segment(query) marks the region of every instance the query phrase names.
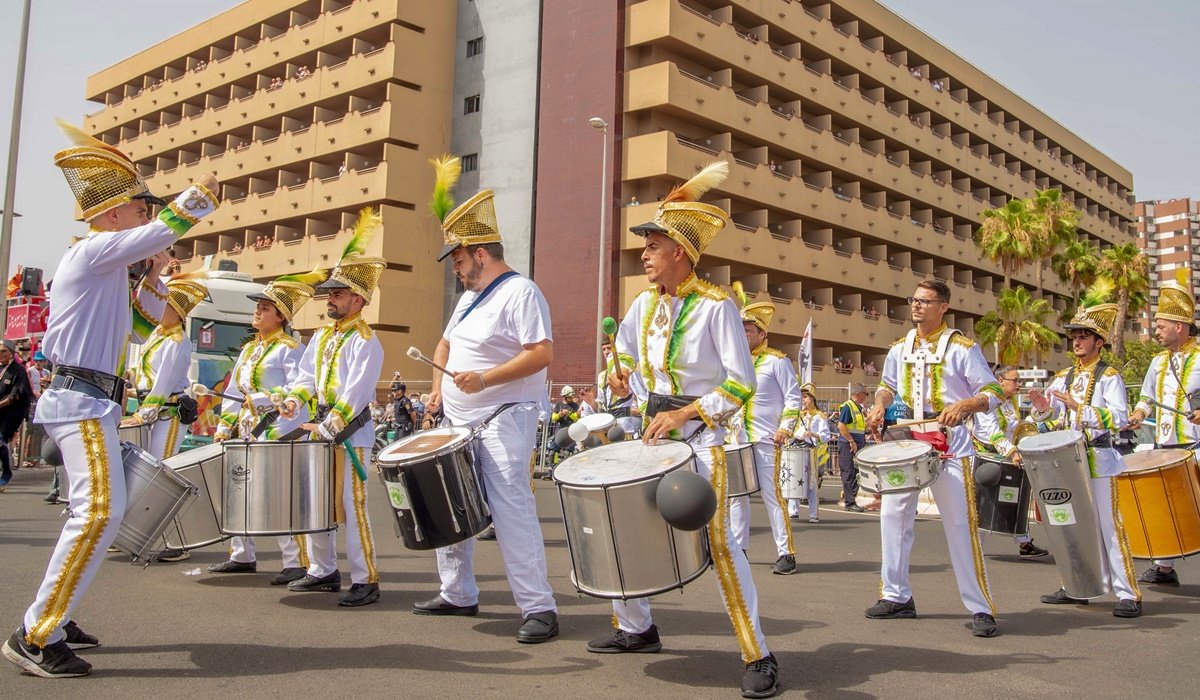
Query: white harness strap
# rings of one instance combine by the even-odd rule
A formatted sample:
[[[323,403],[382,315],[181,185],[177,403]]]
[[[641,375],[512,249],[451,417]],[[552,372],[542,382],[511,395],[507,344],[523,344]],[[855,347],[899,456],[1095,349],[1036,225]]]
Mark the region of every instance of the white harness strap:
[[[926,370],[929,365],[941,364],[944,360],[949,343],[953,335],[960,332],[956,329],[947,329],[942,335],[933,353],[929,353],[924,347],[916,348],[917,332],[915,328],[909,331],[905,339],[901,361],[907,364],[914,365],[913,380],[910,386],[911,396],[910,408],[913,410],[913,419],[919,419],[925,417],[926,409],[925,384],[928,379]]]

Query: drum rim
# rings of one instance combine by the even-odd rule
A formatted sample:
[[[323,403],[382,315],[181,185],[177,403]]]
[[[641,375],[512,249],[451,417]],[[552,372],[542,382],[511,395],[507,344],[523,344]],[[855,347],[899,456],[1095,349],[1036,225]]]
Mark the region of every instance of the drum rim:
[[[671,467],[655,474],[621,481],[583,484],[564,480],[559,476],[563,466],[581,457],[594,457],[596,452],[601,450],[626,449],[620,446],[638,444],[630,440],[598,446],[567,458],[554,469],[554,480],[557,485],[583,489],[601,489],[640,483],[656,476],[661,477],[681,467],[687,466],[688,462],[696,459],[694,447],[690,452],[689,456]],[[689,444],[681,441],[669,440],[661,444],[677,443],[691,448]]]
[[[396,467],[422,463],[449,453],[456,452],[470,445],[473,433],[472,429],[462,426],[444,426],[414,433],[388,445],[377,455],[376,460],[381,466]],[[436,450],[416,455],[403,459],[387,459],[388,453],[398,446],[402,445],[409,441],[413,441],[434,431],[462,431],[455,440],[448,442]]]
[[[223,442],[214,442],[181,452],[161,461],[169,468],[176,470],[198,465],[224,453]],[[213,456],[196,459],[202,451],[206,449],[214,452]],[[181,459],[185,457],[193,457],[190,461],[185,462]],[[175,467],[172,462],[180,464]]]
[[[1182,453],[1185,455],[1176,460],[1156,465],[1136,467],[1129,464],[1129,458],[1134,455],[1123,456],[1127,468],[1121,474],[1141,474],[1153,472],[1184,465],[1188,462],[1188,455],[1195,462],[1194,452],[1183,448],[1167,448],[1162,449],[1149,450],[1133,454],[1160,454],[1164,455],[1175,452]]]
[[[1083,432],[1072,429],[1064,429],[1031,435],[1023,439],[1017,449],[1022,452],[1041,453],[1049,452],[1056,449],[1064,448],[1083,441],[1084,436]],[[1071,434],[1075,435],[1071,439],[1057,444],[1044,446],[1039,446],[1038,441],[1049,439],[1042,436],[1051,436],[1061,434]],[[1031,445],[1030,441],[1034,441]]]
[[[903,440],[893,440],[865,446],[854,455],[854,462],[856,466],[863,464],[867,466],[878,466],[909,463],[913,460],[923,458],[929,455],[936,455],[933,446],[923,441],[907,439]],[[870,451],[879,448],[900,446],[901,443],[911,443],[924,446],[926,449],[920,453],[900,460],[882,461],[872,461],[868,459]]]
[[[605,430],[616,424],[616,418],[612,414],[605,412],[600,412],[581,417],[578,422],[582,423],[588,429],[589,433]],[[608,421],[601,425],[594,427],[587,426],[588,419],[597,418],[607,417]]]

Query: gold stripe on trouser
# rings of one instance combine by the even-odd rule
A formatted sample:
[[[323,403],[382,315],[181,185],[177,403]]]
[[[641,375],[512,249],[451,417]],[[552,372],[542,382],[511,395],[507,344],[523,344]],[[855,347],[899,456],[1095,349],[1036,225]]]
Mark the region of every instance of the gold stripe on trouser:
[[[346,524],[346,516],[343,501],[343,492],[348,460],[344,450],[348,448],[338,446],[334,450],[334,464],[333,483],[335,522],[339,524]]]
[[[781,467],[781,447],[775,444],[774,449],[774,460],[773,483],[778,506],[782,512],[783,525],[786,535],[786,545],[788,553],[795,555],[795,551],[791,526],[787,511],[787,502],[783,495],[782,485],[780,481]]]
[[[175,454],[176,446],[176,442],[180,425],[181,424],[177,416],[170,419],[162,459],[166,459],[171,457]]]
[[[1138,602],[1142,601],[1142,594],[1138,584],[1126,533],[1124,529],[1118,505],[1118,485],[1115,477],[1109,477],[1111,493],[1111,505],[1114,528],[1122,556],[1123,565],[1128,582],[1134,593]]]
[[[84,572],[108,523],[111,509],[108,454],[102,426],[98,420],[91,419],[80,422],[80,432],[89,466],[90,492],[91,500],[87,520],[69,554],[62,564],[57,581],[51,593],[41,616],[32,628],[26,631],[26,642],[37,647],[44,647],[50,635],[63,624],[65,615],[80,578]]]
[[[310,562],[307,549],[308,544],[306,535],[299,534],[292,536],[299,549],[298,557],[301,567],[307,570],[310,566]]]
[[[619,623],[617,615],[615,610],[612,615],[611,621],[613,629],[619,629]]]
[[[716,492],[717,512],[707,525],[713,560],[728,612],[744,661],[748,663],[764,657],[758,645],[753,623],[750,619],[726,536],[728,527],[727,464],[724,448],[718,446],[710,448],[712,463],[710,482]]]
[[[378,577],[375,562],[372,535],[366,512],[366,496],[365,483],[352,473],[347,478],[351,479],[354,511],[361,546],[368,571],[368,583],[378,583]],[[359,448],[346,448],[357,450],[361,460],[363,451]]]
[[[989,590],[984,563],[984,559],[978,533],[978,516],[975,492],[975,484],[971,464],[972,460],[968,456],[961,459],[968,518],[968,525],[975,571],[977,582],[988,605],[991,614],[995,616],[995,607]]]

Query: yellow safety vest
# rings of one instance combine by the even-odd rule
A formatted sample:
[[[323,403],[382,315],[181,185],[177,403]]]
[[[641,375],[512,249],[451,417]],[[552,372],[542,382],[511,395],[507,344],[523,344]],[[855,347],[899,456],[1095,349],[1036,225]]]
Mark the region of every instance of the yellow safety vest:
[[[839,408],[849,407],[853,422],[848,425],[848,430],[853,434],[865,434],[866,430],[865,418],[857,403],[851,399],[843,403]],[[839,421],[840,419],[840,410],[839,412]]]

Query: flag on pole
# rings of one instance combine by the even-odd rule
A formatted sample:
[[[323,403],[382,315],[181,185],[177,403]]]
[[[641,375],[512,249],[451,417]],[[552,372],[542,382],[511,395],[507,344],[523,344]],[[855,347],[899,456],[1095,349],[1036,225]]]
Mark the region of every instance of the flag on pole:
[[[812,377],[813,357],[812,334],[812,321],[810,318],[802,337],[799,354],[798,361],[801,377],[801,383],[810,383],[813,381]]]

